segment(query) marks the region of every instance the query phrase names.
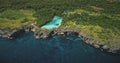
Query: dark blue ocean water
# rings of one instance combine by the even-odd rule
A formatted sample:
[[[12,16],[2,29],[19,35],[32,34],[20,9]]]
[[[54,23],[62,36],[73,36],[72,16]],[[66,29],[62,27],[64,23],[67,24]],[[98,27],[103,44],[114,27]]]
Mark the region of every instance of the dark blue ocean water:
[[[74,36],[75,37],[70,36],[64,37],[59,36],[55,36],[49,39],[42,39],[36,40],[33,35],[33,33],[27,33],[23,35],[23,36],[16,39],[10,40],[2,38],[0,38],[0,63],[120,63],[120,56],[109,55],[109,54],[102,52],[101,51],[90,46],[86,44],[80,39],[79,38]]]

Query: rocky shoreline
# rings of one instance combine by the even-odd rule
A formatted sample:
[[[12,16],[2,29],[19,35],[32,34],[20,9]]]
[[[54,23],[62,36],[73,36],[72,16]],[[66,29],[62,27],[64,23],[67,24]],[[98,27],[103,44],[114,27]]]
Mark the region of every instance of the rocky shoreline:
[[[64,28],[60,28],[49,31],[47,30],[35,31],[35,26],[33,25],[28,25],[30,26],[25,26],[19,29],[0,29],[0,37],[8,38],[11,39],[16,38],[21,35],[25,32],[33,31],[34,33],[34,37],[35,35],[36,39],[46,39],[51,37],[55,35],[67,36],[68,35],[72,36],[76,36],[80,37],[83,41],[90,45],[103,51],[106,52],[113,54],[120,54],[120,45],[119,47],[120,43],[115,45],[116,46],[111,47],[107,46],[108,45],[103,44],[100,42],[91,38],[82,32],[77,30],[77,29]]]

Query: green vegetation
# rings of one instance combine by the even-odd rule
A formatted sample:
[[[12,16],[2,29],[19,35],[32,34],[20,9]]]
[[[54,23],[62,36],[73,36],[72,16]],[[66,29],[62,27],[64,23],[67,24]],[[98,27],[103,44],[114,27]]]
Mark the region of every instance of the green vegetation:
[[[30,10],[13,10],[9,9],[7,10],[6,10],[0,13],[0,28],[12,28],[10,29],[16,28],[20,28],[22,26],[30,24],[36,21],[34,20],[37,18],[33,17],[33,14],[34,12]]]
[[[37,17],[36,22],[37,20],[37,25],[41,26],[52,19],[54,15],[58,15],[64,18],[63,23],[61,27],[71,28],[75,28],[80,30],[82,31],[89,36],[103,43],[108,45],[112,45],[116,42],[120,42],[120,6],[120,1],[118,0],[0,0],[0,27],[6,28],[6,27],[10,28],[14,28],[21,27],[21,25],[28,25],[25,23],[31,23],[35,21],[35,17]],[[21,9],[25,9],[23,10],[21,12]],[[13,24],[15,25],[10,25]],[[32,8],[32,12],[31,10]],[[33,11],[34,9],[34,13]]]
[[[120,41],[119,38],[120,40],[120,25],[119,27],[120,23],[120,19],[118,15],[117,17],[117,14],[110,14],[95,12],[87,11],[79,9],[73,11],[69,11],[68,14],[67,12],[65,16],[67,17],[68,21],[64,22],[63,27],[69,28],[73,28],[76,27],[74,28],[79,29],[81,30],[89,36],[95,39],[100,41],[101,42],[106,43],[110,45],[113,45],[114,42]]]

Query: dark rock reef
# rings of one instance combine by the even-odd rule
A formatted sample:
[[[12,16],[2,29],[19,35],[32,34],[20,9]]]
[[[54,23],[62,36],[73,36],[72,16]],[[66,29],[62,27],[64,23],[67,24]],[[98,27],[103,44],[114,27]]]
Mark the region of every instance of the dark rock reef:
[[[8,38],[11,39],[17,37],[17,35],[22,35],[20,34],[24,32],[24,30],[22,29],[0,29],[0,37]]]
[[[78,36],[79,37],[88,44],[92,45],[90,46],[94,46],[94,47],[99,49],[103,51],[115,54],[120,54],[120,42],[115,43],[115,45],[111,47],[107,46],[108,45],[103,44],[100,42],[94,39],[93,39],[82,32],[77,30],[77,29],[64,28],[60,28],[56,29],[49,31],[51,30],[42,30],[38,32],[37,30],[36,32],[37,27],[34,25],[28,25],[30,26],[25,26],[19,29],[0,29],[0,37],[8,38],[11,39],[16,38],[20,36],[26,32],[31,31],[35,32],[34,33],[34,37],[35,35],[36,39],[45,39],[50,38],[55,35],[68,36],[66,35],[74,36]]]
[[[17,29],[4,29],[0,28],[0,37],[7,38],[11,39],[16,38],[22,35],[26,32],[31,31],[34,27],[30,25],[29,26],[25,26]]]
[[[57,28],[59,29],[55,29],[51,31],[45,30],[38,32],[35,33],[35,36],[37,39],[40,38],[44,39],[49,38],[55,35],[68,36],[66,35],[73,36],[78,36],[79,37],[88,44],[95,47],[96,48],[100,49],[102,51],[109,53],[116,54],[120,54],[120,45],[119,47],[120,43],[118,42],[119,43],[115,43],[115,45],[111,47],[98,41],[97,40],[93,39],[82,32],[75,29],[72,29],[68,28],[70,29],[66,28]]]

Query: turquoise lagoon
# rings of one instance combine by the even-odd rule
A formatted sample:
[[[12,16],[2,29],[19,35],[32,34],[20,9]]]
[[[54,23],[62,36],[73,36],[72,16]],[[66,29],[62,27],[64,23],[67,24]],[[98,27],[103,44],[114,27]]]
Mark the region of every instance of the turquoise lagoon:
[[[57,28],[61,25],[63,18],[58,16],[54,16],[53,20],[50,22],[41,27],[43,29],[51,30],[55,28]]]

